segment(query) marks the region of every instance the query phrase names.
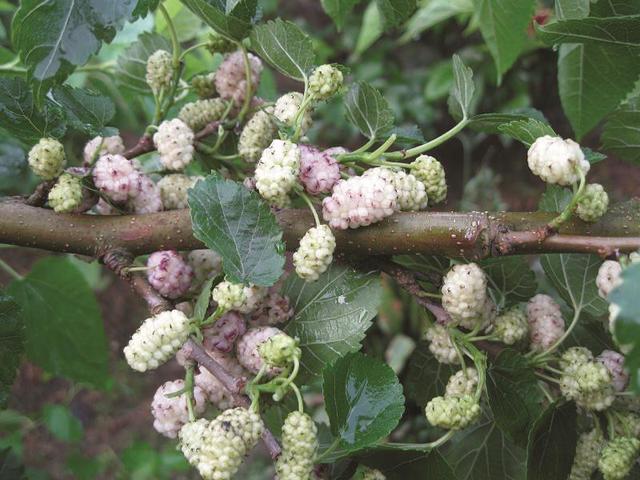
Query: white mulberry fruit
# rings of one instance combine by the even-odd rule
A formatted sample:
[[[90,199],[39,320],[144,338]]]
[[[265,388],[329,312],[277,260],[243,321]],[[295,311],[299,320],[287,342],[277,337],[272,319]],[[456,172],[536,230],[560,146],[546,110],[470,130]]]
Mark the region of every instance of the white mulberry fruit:
[[[288,199],[288,195],[297,183],[297,179],[300,167],[300,153],[297,145],[291,142],[283,140],[273,140],[269,147],[263,151],[255,171],[256,188],[263,198],[274,205],[281,207],[285,205]]]
[[[397,171],[382,167],[376,167],[365,172],[363,176],[377,176],[381,177],[393,185],[396,190],[398,208],[403,211],[418,211],[427,208],[428,200],[425,185],[414,176],[403,171]]]
[[[215,85],[215,73],[210,73],[208,74],[203,74],[194,76],[191,80],[190,83],[192,89],[199,98],[204,99],[210,98],[215,96],[217,92]]]
[[[256,327],[248,330],[240,339],[237,344],[236,351],[238,360],[241,365],[253,374],[257,374],[265,363],[260,354],[260,346],[266,342],[272,337],[283,334],[282,331],[274,327]],[[274,376],[280,373],[281,369],[273,366],[267,368],[266,373],[270,376]]]
[[[157,184],[160,190],[160,194],[165,210],[171,210],[184,209],[188,207],[188,190],[194,186],[201,177],[192,177],[182,174],[170,174],[163,177]]]
[[[429,344],[429,349],[438,362],[446,364],[455,364],[458,360],[457,352],[453,344],[446,327],[439,324],[435,324],[426,331],[425,337]]]
[[[447,311],[454,321],[461,321],[469,319],[474,320],[483,313],[487,299],[487,279],[483,270],[475,263],[456,265],[452,267],[443,279],[442,292],[442,306]]]
[[[568,480],[590,480],[598,465],[598,460],[604,444],[604,439],[601,432],[596,428],[591,431],[580,435],[576,447],[574,459],[570,475]]]
[[[572,140],[546,135],[542,137],[537,138],[528,151],[528,165],[532,172],[547,183],[565,186],[577,183],[580,178],[580,172],[585,176],[591,167],[578,144]]]
[[[45,180],[51,180],[61,174],[66,164],[66,158],[63,145],[58,140],[51,138],[42,138],[36,145],[32,147],[28,154],[28,162],[31,169],[38,176]]]
[[[68,213],[74,211],[81,204],[83,197],[83,192],[82,179],[78,177],[65,173],[63,173],[59,178],[48,194],[48,202],[50,207],[57,213]]]
[[[147,261],[147,278],[150,284],[162,295],[168,298],[174,299],[183,295],[188,291],[194,276],[192,268],[188,265],[180,254],[175,251],[169,250],[155,252],[150,255]]]
[[[183,390],[185,386],[184,380],[180,379],[173,381],[169,381],[160,386],[155,393],[151,405],[151,412],[154,418],[153,427],[161,434],[170,438],[176,438],[180,429],[189,421],[186,392],[176,396],[167,396]],[[193,400],[194,413],[201,414],[204,412],[206,405],[206,400],[204,392],[198,386],[194,386],[193,391]]]
[[[341,180],[334,186],[332,195],[323,200],[323,218],[332,228],[339,229],[356,228],[378,222],[394,213],[397,208],[397,193],[393,184],[377,176],[359,176]]]
[[[269,111],[259,110],[248,121],[241,132],[238,141],[238,152],[243,159],[248,162],[253,163],[257,162],[265,149],[269,146],[276,135],[277,131],[277,127],[270,114]]]
[[[196,131],[200,130],[210,123],[221,119],[227,107],[224,101],[219,98],[199,100],[185,104],[180,111],[178,116],[192,131]]]
[[[317,428],[311,417],[306,414],[300,412],[294,411],[287,416],[282,428],[282,453],[278,458],[276,464],[276,471],[278,480],[298,480],[311,478],[314,464],[315,455],[318,447],[317,432]]]
[[[481,412],[479,404],[473,396],[469,395],[465,395],[458,397],[436,397],[429,401],[425,409],[427,419],[431,425],[450,430],[457,430],[465,428],[477,420]]]
[[[92,164],[98,157],[109,154],[116,155],[124,154],[125,148],[122,138],[118,135],[107,137],[96,136],[84,146],[83,157],[86,166]]]
[[[157,50],[148,58],[146,66],[146,81],[153,93],[157,95],[162,90],[168,89],[171,85],[173,78],[173,61],[172,56],[167,50]]]
[[[154,143],[158,151],[162,165],[168,170],[177,171],[181,170],[185,167],[192,161],[194,153],[194,133],[182,120],[175,118],[175,119],[162,122],[153,137]]]
[[[340,69],[333,65],[329,64],[325,64],[319,66],[314,69],[309,78],[309,94],[316,100],[325,100],[336,94],[343,84],[343,75]]]
[[[121,155],[106,154],[98,159],[93,169],[93,178],[95,186],[107,197],[115,202],[125,202],[131,196],[137,193],[139,186],[140,173],[136,169],[131,161]]]
[[[184,313],[178,310],[162,312],[145,320],[131,338],[128,344],[124,349],[125,358],[132,369],[142,372],[156,368],[164,363],[176,353],[186,341],[190,333],[191,323]]]
[[[412,174],[425,185],[427,196],[428,196],[429,204],[433,205],[441,203],[446,199],[447,193],[447,188],[445,171],[442,165],[438,160],[431,156],[425,155],[420,155],[416,160],[409,165]]]
[[[586,185],[585,189],[577,204],[575,212],[579,218],[586,222],[594,222],[598,220],[606,213],[609,203],[609,198],[607,193],[600,184],[595,183]]]
[[[274,108],[274,116],[281,122],[288,127],[292,128],[295,127],[294,122],[298,112],[303,102],[304,95],[299,92],[290,92],[280,97],[276,102]],[[306,133],[310,127],[312,122],[311,113],[307,109],[300,119],[301,125],[301,132],[303,136]]]
[[[454,375],[450,376],[446,386],[445,397],[460,397],[466,395],[474,395],[479,378],[477,370],[474,368],[464,368],[464,369],[457,371]]]
[[[151,178],[146,175],[142,174],[138,176],[137,183],[137,188],[131,190],[131,197],[128,202],[129,209],[135,213],[142,214],[153,213],[162,211],[164,208],[159,187],[155,184]]]
[[[293,255],[293,261],[297,275],[306,281],[311,282],[317,280],[321,274],[325,272],[333,260],[333,255],[336,245],[335,238],[330,228],[326,225],[321,225],[308,230],[300,241],[299,247]]]
[[[215,277],[222,273],[222,258],[215,251],[207,249],[198,249],[190,252],[186,258],[194,273],[195,283],[199,286],[207,280]]]
[[[215,85],[220,97],[226,100],[233,100],[237,106],[244,102],[247,88],[247,82],[245,76],[245,68],[243,55],[241,51],[236,51],[226,56],[215,73]],[[259,58],[249,53],[248,55],[251,77],[250,79],[251,83],[252,91],[256,90],[262,69],[262,63]]]
[[[621,392],[625,390],[629,381],[629,373],[624,367],[624,361],[625,359],[623,355],[613,350],[605,350],[595,359],[606,367],[611,377],[613,387],[616,392]]]
[[[634,464],[640,450],[640,440],[630,437],[618,437],[609,441],[602,450],[598,463],[598,467],[605,480],[622,480],[626,478]]]
[[[577,405],[588,410],[592,410],[601,411],[607,409],[613,402],[615,397],[610,375],[606,367],[599,362],[590,361],[577,365],[569,370],[565,370],[560,380],[560,389],[562,393],[567,399],[575,401]]]
[[[492,333],[499,341],[508,345],[512,345],[526,338],[529,329],[526,315],[520,307],[513,307],[495,318],[494,317]]]
[[[267,365],[271,367],[287,367],[293,365],[295,359],[299,359],[301,355],[301,350],[298,346],[298,341],[284,333],[280,333],[272,336],[259,345],[258,349],[260,356]]]
[[[611,260],[607,260],[602,263],[599,269],[596,279],[596,284],[598,288],[599,295],[603,298],[606,299],[610,292],[615,288],[620,285],[621,281],[620,276],[623,268],[619,262]]]
[[[212,294],[212,298],[223,311],[235,310],[241,313],[250,313],[258,308],[260,304],[265,297],[268,291],[266,288],[257,286],[245,286],[241,284],[235,284],[224,280],[214,287]]]

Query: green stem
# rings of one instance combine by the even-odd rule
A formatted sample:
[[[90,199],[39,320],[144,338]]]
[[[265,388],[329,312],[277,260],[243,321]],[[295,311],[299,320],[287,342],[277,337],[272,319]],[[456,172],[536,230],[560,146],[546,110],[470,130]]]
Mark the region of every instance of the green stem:
[[[16,280],[22,280],[25,278],[21,275],[8,264],[0,258],[0,269],[4,270],[9,275]]]
[[[180,45],[178,38],[177,32],[174,25],[169,13],[163,3],[159,3],[159,9],[165,20],[167,24],[169,30],[172,47],[173,61],[173,65],[174,69],[177,69],[179,65],[181,60]]]
[[[321,463],[321,461],[334,451],[338,446],[340,442],[340,437],[338,437],[330,444],[328,448],[323,451],[322,454],[318,455],[315,460],[314,463]]]
[[[574,312],[573,318],[569,326],[561,337],[552,345],[546,351],[542,352],[534,357],[533,360],[535,362],[545,362],[548,358],[568,337],[577,324],[581,312],[581,308],[576,308]]]
[[[586,178],[584,173],[581,168],[576,168],[580,176],[579,188],[575,191],[573,196],[570,202],[559,216],[554,219],[549,223],[549,227],[555,229],[568,220],[569,220],[578,203],[582,196],[582,194],[586,185]]]
[[[381,446],[400,447],[410,449],[416,451],[428,452],[444,444],[454,436],[456,432],[455,430],[450,430],[442,436],[436,440],[432,442],[420,444],[408,443],[394,443],[390,442],[386,443],[382,443]]]
[[[301,104],[295,116],[293,125],[295,126],[295,130],[291,140],[296,143],[302,135],[302,127],[304,122],[303,117],[306,111],[308,106],[311,102],[312,98],[307,96],[306,87],[305,89],[305,93]]]
[[[537,376],[540,378],[545,380],[546,381],[558,384],[560,383],[560,380],[557,379],[546,375],[536,371],[535,374]]]
[[[201,42],[185,49],[181,54],[180,57],[180,61],[182,61],[186,56],[186,55],[199,48],[207,46],[209,42]]]
[[[187,404],[188,413],[189,417],[189,421],[192,422],[196,420],[193,404],[194,400],[193,387],[194,389],[194,368],[192,364],[186,367],[185,381],[185,385]]]
[[[305,202],[308,206],[312,213],[317,227],[319,227],[321,224],[319,217],[315,208],[311,200],[306,193],[301,190],[297,193]]]
[[[368,157],[364,162],[374,161],[383,155],[393,144],[397,140],[397,135],[393,134],[379,147],[368,155]]]
[[[427,292],[422,291],[419,294],[420,297],[427,297],[431,298],[440,299],[442,298],[442,294]]]
[[[250,107],[253,91],[251,66],[247,50],[241,42],[237,42],[237,44],[242,53],[244,65],[245,73],[246,86],[244,102],[242,107],[237,117],[238,123],[241,124]]]
[[[302,398],[302,396],[299,389],[295,384],[296,383],[291,383],[290,386],[294,392],[296,396],[298,405],[298,410],[300,413],[304,413],[304,402]]]
[[[353,154],[357,154],[366,152],[375,142],[375,136],[370,138],[367,142],[357,149],[349,153]],[[338,161],[340,161],[340,159],[343,155],[347,155],[346,154],[342,154],[338,156]]]
[[[463,118],[460,122],[451,129],[438,137],[422,145],[420,145],[405,151],[396,152],[392,152],[385,155],[386,158],[395,159],[402,159],[416,156],[426,152],[440,145],[456,135],[470,122],[467,118]]]

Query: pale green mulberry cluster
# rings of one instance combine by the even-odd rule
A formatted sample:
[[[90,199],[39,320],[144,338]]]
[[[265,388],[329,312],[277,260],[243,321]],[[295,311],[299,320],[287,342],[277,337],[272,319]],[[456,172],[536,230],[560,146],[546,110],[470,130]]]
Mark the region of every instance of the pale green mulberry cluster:
[[[432,156],[424,155],[420,155],[410,166],[413,175],[425,185],[427,195],[429,200],[429,204],[433,205],[441,203],[446,199],[447,193],[447,186],[446,182],[445,171],[441,163]]]
[[[493,319],[493,328],[492,333],[499,341],[508,345],[512,345],[526,338],[529,328],[526,314],[522,309],[516,306],[509,309],[502,314]]]
[[[157,95],[160,91],[168,89],[171,85],[173,77],[172,55],[167,50],[157,50],[148,58],[146,68],[146,81],[153,93]]]
[[[588,410],[602,411],[611,406],[615,398],[615,394],[612,383],[611,375],[605,365],[590,359],[585,360],[582,351],[572,350],[575,359],[569,360],[568,355],[563,361],[565,366],[560,381],[560,390],[567,399],[575,401],[577,405]]]
[[[170,174],[164,176],[157,184],[165,211],[166,210],[184,209],[188,207],[188,190],[194,186],[201,177],[192,177],[182,174]]]
[[[460,370],[450,377],[446,386],[445,397],[461,397],[467,395],[471,395],[475,392],[479,379],[477,370],[474,368],[465,368]]]
[[[128,344],[124,349],[125,358],[132,369],[142,372],[156,368],[167,361],[180,349],[187,339],[190,333],[191,325],[190,321],[182,311],[178,310],[162,312],[145,320],[131,338]]]
[[[424,210],[427,206],[428,202],[428,198],[425,185],[412,174],[408,174],[403,171],[397,171],[382,167],[378,167],[367,170],[362,177],[368,177],[375,176],[380,177],[395,188],[397,196],[397,207],[403,211],[415,211]]]
[[[63,145],[57,140],[53,138],[42,138],[36,145],[31,148],[28,155],[28,162],[31,169],[38,176],[45,180],[51,180],[61,174],[66,164],[66,159]]]
[[[255,171],[256,188],[263,198],[272,204],[279,207],[283,207],[288,204],[290,200],[288,195],[297,183],[300,166],[300,153],[297,145],[289,141],[281,140],[273,140],[270,146],[263,151]]]
[[[185,457],[191,465],[197,468],[204,480],[229,480],[234,477],[247,453],[255,447],[264,429],[264,424],[256,413],[243,408],[234,408],[225,411],[212,421],[202,419],[186,424],[179,432],[180,447]]]
[[[295,359],[301,357],[301,350],[298,345],[298,341],[283,332],[270,337],[258,346],[258,350],[261,358],[268,366],[279,367],[287,367],[293,364]]]
[[[310,416],[300,412],[294,411],[286,417],[282,430],[282,446],[283,450],[276,463],[276,471],[278,480],[298,480],[310,478],[313,470],[315,454],[318,447],[317,432],[317,428]]]
[[[266,288],[255,286],[246,286],[241,284],[237,284],[227,281],[223,281],[214,287],[212,294],[212,299],[218,304],[218,308],[226,312],[233,310],[243,313],[250,313],[257,308],[268,292]]]
[[[325,64],[316,68],[309,77],[309,83],[308,87],[310,95],[316,100],[325,100],[336,94],[343,84],[343,75],[339,68],[330,64]]]
[[[326,225],[319,225],[308,230],[301,240],[299,247],[293,255],[293,262],[298,276],[307,281],[314,281],[318,279],[320,275],[326,271],[333,259],[333,255],[336,245],[335,238],[330,228]]]
[[[576,447],[575,455],[570,475],[568,480],[590,480],[594,471],[596,470],[601,451],[604,445],[604,439],[599,429],[594,429],[587,433],[583,433],[579,438]]]
[[[598,462],[598,467],[605,480],[622,480],[626,478],[630,471],[640,451],[640,440],[630,437],[617,437],[607,443],[602,452]]]
[[[57,213],[69,213],[76,209],[82,201],[83,195],[82,179],[78,177],[65,173],[63,173],[58,179],[56,183],[49,192],[48,199],[49,206]]]
[[[217,93],[215,85],[215,73],[208,73],[194,76],[191,80],[190,83],[192,89],[199,98],[204,99],[214,97]]]
[[[481,412],[480,406],[475,398],[471,395],[464,395],[459,397],[435,397],[428,403],[425,409],[425,412],[428,422],[434,426],[449,430],[457,430],[465,428],[477,420]]]
[[[288,127],[293,128],[299,110],[303,102],[304,97],[302,93],[298,92],[290,92],[280,97],[276,102],[274,108],[274,116],[281,122]],[[311,126],[312,120],[310,112],[306,110],[299,121],[301,122],[301,133],[304,135]]]
[[[586,222],[594,222],[598,220],[606,213],[609,203],[609,198],[607,193],[600,184],[595,183],[593,184],[588,184],[578,202],[575,212],[579,218]]]
[[[467,320],[475,320],[482,316],[486,309],[487,295],[487,279],[483,270],[475,263],[454,265],[443,278],[442,295],[442,306],[455,322],[459,322]]]
[[[185,104],[180,111],[178,116],[192,131],[196,131],[200,130],[208,124],[221,119],[227,107],[225,101],[219,98],[213,98],[211,99],[203,99]]]
[[[457,353],[446,327],[439,324],[435,324],[426,331],[425,337],[429,344],[429,349],[438,362],[446,364],[455,364],[458,358]]]
[[[241,132],[238,141],[238,152],[245,161],[254,163],[259,160],[262,153],[270,144],[277,132],[277,127],[268,111],[260,110],[251,117]]]

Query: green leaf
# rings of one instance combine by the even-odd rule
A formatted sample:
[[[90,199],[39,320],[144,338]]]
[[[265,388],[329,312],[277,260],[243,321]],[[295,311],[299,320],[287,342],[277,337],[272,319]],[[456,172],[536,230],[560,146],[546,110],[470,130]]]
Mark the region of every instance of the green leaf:
[[[13,480],[27,480],[24,467],[19,460],[10,447],[0,450],[0,479]]]
[[[474,425],[456,434],[444,447],[445,457],[454,470],[456,480],[525,480],[525,452],[503,433],[492,418],[486,416]]]
[[[518,256],[491,258],[482,261],[480,265],[488,276],[489,286],[494,295],[494,299],[499,300],[507,307],[526,301],[532,297],[537,292],[537,283],[535,274],[528,264],[526,257]]]
[[[93,0],[52,0],[45,2],[38,0],[23,0],[13,19],[12,26],[12,40],[35,85],[35,94],[39,103],[53,84],[60,84],[80,65],[84,65],[92,55],[98,52],[103,42],[110,42],[114,37],[116,32],[131,15],[137,3],[130,0],[114,0],[107,2],[97,2]]]
[[[145,32],[138,37],[137,41],[132,44],[124,51],[120,55],[117,60],[117,73],[116,77],[119,83],[128,88],[140,93],[151,94],[151,90],[146,81],[146,64],[149,57],[157,50],[161,50],[171,51],[171,46],[168,39],[155,33]]]
[[[530,120],[536,120],[540,122],[549,124],[543,113],[535,109],[523,109],[511,112],[503,113],[489,113],[474,115],[471,119],[469,125],[474,130],[490,134],[496,134],[500,133],[500,127],[515,121],[522,121],[526,122]]]
[[[206,318],[207,310],[209,306],[211,298],[211,292],[214,280],[213,278],[208,280],[203,284],[202,289],[197,299],[194,309],[193,317],[196,321],[201,322]]]
[[[251,41],[252,49],[264,60],[281,73],[296,80],[304,81],[315,63],[315,56],[311,39],[295,24],[281,19],[277,19],[255,27],[251,34]]]
[[[405,383],[406,396],[420,406],[426,405],[426,403],[434,397],[444,394],[447,382],[449,378],[457,369],[450,365],[439,363],[431,353],[426,342],[420,342],[407,362],[407,375]]]
[[[346,17],[361,0],[321,0],[321,3],[324,10],[331,18],[339,31],[343,28]]]
[[[230,39],[238,41],[243,40],[249,33],[252,27],[251,20],[255,14],[257,3],[255,0],[228,2],[216,0],[211,1],[201,0],[182,0],[183,3],[196,15],[220,34]]]
[[[53,88],[53,97],[64,109],[68,124],[73,128],[90,136],[110,136],[116,133],[115,129],[111,127],[106,127],[107,123],[112,119],[115,114],[115,106],[110,98],[90,90],[79,88],[75,88],[65,85]]]
[[[210,175],[189,190],[188,196],[194,236],[203,242],[209,248],[217,252],[223,259],[223,268],[228,280],[236,283],[253,284],[267,286],[273,285],[282,274],[284,262],[284,246],[282,242],[282,231],[268,205],[262,201],[257,192],[249,190],[239,183],[214,175]]]
[[[530,433],[527,451],[527,480],[566,480],[570,473],[574,457],[577,438],[577,419],[576,408],[573,403],[566,403],[560,406],[553,404],[539,417]]]
[[[621,106],[609,116],[601,137],[603,145],[603,149],[627,161],[640,165],[640,137],[636,126],[640,125],[640,96],[636,96]]]
[[[405,24],[405,32],[401,38],[401,42],[407,42],[417,37],[422,33],[436,25],[460,14],[469,14],[473,12],[473,0],[432,0],[419,8],[416,12]]]
[[[380,38],[384,31],[383,19],[379,9],[378,4],[374,2],[370,2],[365,11],[362,18],[362,24],[359,32],[354,51],[354,55],[361,55]]]
[[[65,442],[77,442],[81,440],[83,436],[83,428],[81,423],[71,412],[65,405],[50,404],[44,406],[42,414],[42,420],[44,424],[54,437]]]
[[[149,12],[153,12],[157,7],[161,0],[138,0],[135,8],[131,16],[134,20],[140,17],[145,17]]]
[[[379,9],[385,21],[385,25],[389,28],[396,26],[407,20],[416,9],[416,0],[376,0]]]
[[[47,99],[39,110],[34,101],[30,88],[22,78],[0,78],[0,128],[4,129],[8,134],[28,144],[37,142],[40,138],[47,137],[60,138],[65,134],[66,126],[61,109],[51,101]]]
[[[527,146],[529,146],[538,138],[545,135],[556,136],[556,133],[548,123],[535,119],[530,118],[526,120],[516,120],[499,126],[498,130],[502,133],[511,137],[521,142]]]
[[[480,26],[481,33],[494,60],[498,76],[499,83],[503,73],[507,71],[514,63],[524,48],[526,39],[526,30],[534,11],[535,2],[531,0],[474,0],[475,9]]]
[[[0,408],[5,408],[7,403],[10,390],[16,376],[16,371],[20,363],[24,349],[25,337],[24,324],[20,308],[13,298],[0,291]]]
[[[511,436],[520,445],[526,445],[530,427],[539,416],[541,409],[542,393],[538,386],[538,381],[533,369],[529,366],[526,358],[520,353],[510,348],[502,351],[489,368],[487,378],[487,390],[490,406],[496,423],[500,429]]]
[[[640,74],[640,62],[629,62],[628,59],[638,55],[638,50],[633,48],[597,45],[565,44],[560,46],[558,60],[558,77],[560,98],[565,113],[569,119],[577,138],[581,138],[598,124],[606,115],[614,110],[633,88]]]
[[[285,329],[288,334],[299,339],[302,353],[300,378],[307,380],[319,375],[327,364],[346,354],[360,349],[360,343],[378,310],[382,291],[379,278],[375,273],[367,274],[333,263],[325,273],[315,282],[309,284],[295,275],[290,275],[283,287],[282,294],[290,298],[295,315]]]
[[[5,193],[16,190],[22,190],[23,186],[28,186],[29,171],[25,150],[15,142],[11,141],[0,142],[0,193]]]
[[[453,104],[453,112],[455,117],[462,118],[468,118],[470,113],[469,111],[475,89],[475,85],[473,81],[473,71],[463,63],[460,57],[457,54],[452,57],[453,71],[453,84],[450,94]]]
[[[549,45],[571,43],[620,46],[629,47],[640,47],[640,15],[612,17],[599,18],[595,17],[563,20],[549,23],[537,29],[538,36],[541,40]]]
[[[618,342],[630,350],[625,356],[625,363],[631,375],[630,385],[636,393],[640,393],[640,314],[640,294],[640,263],[635,263],[624,269],[621,275],[622,283],[609,294],[607,299],[619,309],[614,325],[615,329],[615,336]]]
[[[404,399],[399,381],[392,369],[383,362],[356,352],[339,359],[332,365],[326,368],[323,373],[323,392],[327,414],[329,418],[332,434],[340,439],[340,448],[353,452],[364,449],[385,437],[396,427],[404,411]]]
[[[425,472],[428,472],[428,478],[440,480],[457,480],[450,466],[437,450],[433,450],[429,453],[414,451],[404,451],[383,447],[379,447],[367,451],[365,455],[359,458],[359,462],[372,468],[378,469],[385,475],[388,480],[396,480],[419,479],[425,478]],[[353,480],[359,480],[359,477],[354,477]]]
[[[591,0],[555,0],[555,11],[558,19],[583,18],[589,15]]]
[[[93,293],[90,289],[81,273],[65,257],[49,257],[37,262],[30,273],[22,280],[10,283],[8,290],[22,308],[26,329],[26,355],[35,363],[50,373],[65,376],[77,381],[89,383],[97,387],[106,387],[108,380],[108,349],[99,307]]]
[[[394,118],[393,112],[386,101],[378,90],[365,82],[359,82],[352,85],[345,97],[345,104],[347,117],[351,123],[357,127],[367,138],[376,138],[379,133],[389,130],[393,126]]]
[[[572,193],[569,189],[556,185],[548,184],[544,193],[539,203],[539,210],[543,212],[558,213],[562,212],[570,202],[572,198]]]
[[[598,289],[595,283],[595,279],[602,261],[597,255],[570,254],[546,254],[541,257],[541,262],[546,275],[560,295],[574,311],[583,311],[595,316],[604,315],[607,311],[607,302],[598,295]]]

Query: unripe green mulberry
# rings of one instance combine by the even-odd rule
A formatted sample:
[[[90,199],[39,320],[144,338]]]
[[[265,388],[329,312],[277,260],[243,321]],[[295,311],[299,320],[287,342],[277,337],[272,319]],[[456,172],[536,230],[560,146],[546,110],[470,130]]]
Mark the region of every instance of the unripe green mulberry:
[[[317,100],[325,100],[337,93],[343,83],[343,74],[336,66],[329,64],[325,64],[316,68],[309,77],[309,92],[312,97]]]
[[[173,77],[172,55],[167,50],[157,50],[148,58],[146,68],[146,80],[151,89],[154,94],[158,94],[161,90],[165,90],[170,87]]]
[[[493,319],[493,335],[500,341],[508,345],[513,345],[526,337],[528,333],[528,323],[526,315],[522,309],[518,307],[513,307],[501,315]]]
[[[192,78],[190,83],[192,89],[196,94],[199,98],[204,99],[210,98],[215,96],[217,92],[216,90],[214,81],[215,77],[215,73],[210,73],[208,74],[197,75]]]
[[[575,401],[577,405],[588,410],[594,410],[601,411],[607,409],[613,402],[615,398],[611,377],[606,367],[600,363],[593,361],[587,361],[587,362],[574,366],[564,371],[560,381],[560,389],[563,395],[567,398]]]
[[[562,355],[560,359],[560,366],[565,374],[573,374],[579,366],[586,364],[586,363],[594,360],[593,354],[586,347],[569,347]]]
[[[445,397],[461,397],[467,395],[471,395],[475,392],[479,377],[476,368],[466,368],[461,370],[460,370],[450,377],[447,383]]]
[[[221,119],[226,109],[226,103],[221,99],[216,98],[212,99],[199,100],[185,104],[179,112],[179,118],[190,127],[192,131],[196,131],[200,130],[208,124]]]
[[[252,116],[243,129],[239,137],[238,144],[238,151],[244,160],[248,162],[254,163],[258,161],[262,153],[271,143],[277,132],[277,127],[270,114],[266,111],[260,110]]]
[[[55,139],[51,138],[43,138],[29,151],[28,158],[28,162],[33,172],[37,175],[45,180],[50,180],[60,175],[66,163],[66,159],[63,145]]]
[[[124,354],[128,363],[132,369],[142,372],[156,368],[171,358],[182,346],[188,338],[191,326],[191,322],[181,310],[173,310],[162,312],[145,320],[131,338],[128,344],[124,349]]]
[[[593,473],[596,469],[598,465],[598,460],[601,451],[604,445],[604,439],[601,432],[596,428],[590,432],[582,434],[579,438],[577,443],[573,465],[568,480],[590,480]]]
[[[379,470],[370,468],[362,465],[360,465],[357,470],[355,475],[353,476],[351,480],[386,480],[386,476],[381,472]]]
[[[464,395],[460,397],[435,397],[428,403],[425,409],[425,413],[429,423],[435,426],[450,430],[458,430],[466,427],[478,419],[481,411],[479,404],[473,396],[469,395]]]
[[[309,479],[313,470],[313,464],[316,451],[318,447],[317,432],[317,428],[310,416],[300,412],[294,411],[287,416],[282,429],[282,444],[283,450],[276,463],[276,469],[278,480],[296,480]]]
[[[605,480],[622,480],[626,478],[632,467],[640,450],[640,440],[629,437],[618,437],[608,442],[602,451],[600,458],[598,462],[598,467]]]
[[[425,185],[428,198],[430,205],[438,204],[444,201],[447,195],[447,187],[445,173],[442,164],[433,157],[426,155],[420,155],[415,161],[410,164],[412,174]]]
[[[269,338],[263,343],[258,346],[260,356],[267,365],[277,367],[286,367],[292,365],[295,358],[300,358],[301,354],[301,350],[298,345],[298,341],[284,333],[280,333]]]
[[[190,464],[196,467],[204,480],[230,480],[234,477],[247,453],[255,447],[264,429],[264,425],[257,413],[241,408],[234,408],[225,411],[212,421],[202,419],[187,424],[180,430],[179,437],[181,450]]]
[[[49,193],[48,198],[49,205],[56,213],[66,213],[71,212],[79,206],[83,198],[82,179],[78,177],[65,173],[63,173],[59,178],[54,186]]]
[[[215,33],[209,35],[209,40],[206,46],[207,50],[212,54],[218,53],[222,54],[234,51],[237,47],[235,43],[220,35]]]
[[[203,177],[192,177],[182,174],[170,174],[163,177],[157,184],[165,210],[183,209],[188,207],[188,190],[193,187],[198,180]]]
[[[267,288],[256,286],[245,286],[241,284],[237,284],[227,281],[223,281],[214,287],[212,294],[212,299],[217,303],[219,308],[225,311],[235,310],[241,313],[251,313],[257,308],[268,292]]]
[[[576,209],[576,213],[580,219],[586,222],[594,222],[601,218],[606,213],[609,203],[609,198],[607,193],[600,184],[595,183],[586,185],[583,195],[579,199]]]

